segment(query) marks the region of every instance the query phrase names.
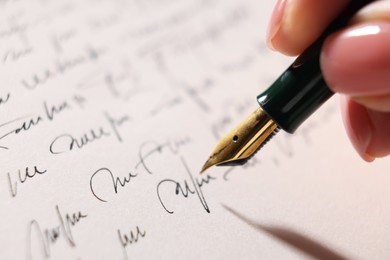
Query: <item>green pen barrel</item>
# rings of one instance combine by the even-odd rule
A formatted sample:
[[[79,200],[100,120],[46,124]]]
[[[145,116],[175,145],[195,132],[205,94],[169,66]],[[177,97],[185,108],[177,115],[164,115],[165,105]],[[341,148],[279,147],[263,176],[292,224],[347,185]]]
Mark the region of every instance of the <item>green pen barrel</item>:
[[[258,103],[274,122],[278,124],[283,130],[292,133],[312,114],[326,101],[334,94],[328,87],[322,75],[320,64],[320,54],[323,43],[328,35],[346,26],[355,13],[373,0],[353,0],[328,27],[315,43],[312,44],[306,51],[302,53],[288,69],[265,91],[257,97]]]
[[[258,102],[262,108],[270,117],[274,121],[285,131],[292,133],[313,113],[334,94],[328,87],[323,78],[320,67],[319,60],[319,55],[310,55],[311,53],[305,51],[305,55],[301,55],[269,88],[257,97]]]

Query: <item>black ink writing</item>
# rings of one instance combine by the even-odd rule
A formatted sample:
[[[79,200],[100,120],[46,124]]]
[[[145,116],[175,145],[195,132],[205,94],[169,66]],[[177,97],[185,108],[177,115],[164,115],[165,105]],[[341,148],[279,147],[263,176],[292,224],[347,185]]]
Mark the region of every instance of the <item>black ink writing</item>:
[[[124,248],[130,245],[137,243],[139,240],[140,239],[146,236],[146,231],[141,231],[139,227],[137,225],[135,231],[130,231],[130,233],[129,234],[125,234],[123,235],[119,229],[117,230],[118,236],[120,243],[122,246]]]
[[[61,154],[66,152],[70,152],[84,147],[105,137],[109,137],[113,134],[119,142],[122,142],[122,138],[120,134],[119,128],[123,126],[124,123],[129,122],[130,117],[126,115],[121,117],[118,119],[111,116],[105,111],[104,115],[112,131],[110,131],[106,128],[102,126],[94,129],[90,129],[85,133],[78,137],[68,133],[62,134],[54,138],[49,147],[50,153],[56,155]]]
[[[113,173],[107,168],[102,168],[93,173],[93,174],[90,179],[90,189],[94,197],[100,201],[105,202],[107,202],[107,200],[101,198],[101,196],[98,196],[97,192],[95,191],[93,183],[94,179],[96,176],[104,174],[109,176],[113,186],[115,194],[119,193],[118,192],[118,186],[123,187],[131,181],[131,179],[137,177],[137,175],[138,174],[129,172],[127,176],[122,178],[122,179],[118,177],[114,177]]]
[[[146,236],[146,231],[141,231],[139,227],[137,226],[136,225],[136,230],[134,231],[131,230],[128,234],[124,234],[124,236],[119,229],[117,230],[118,238],[123,250],[124,258],[124,259],[128,259],[126,248],[127,247],[134,244],[138,243],[138,241]]]
[[[5,97],[0,96],[0,105],[3,105],[8,102],[11,96],[10,93],[7,93],[5,96]]]
[[[173,154],[178,154],[179,151],[181,147],[186,145],[191,142],[190,138],[182,138],[184,139],[176,140],[167,140],[169,141],[163,143],[159,143],[155,141],[148,141],[141,144],[138,154],[139,154],[139,162],[135,165],[135,169],[138,169],[139,166],[142,166],[147,173],[152,174],[152,172],[151,168],[148,163],[148,161],[152,155],[164,153],[162,152],[166,150],[169,152]]]
[[[48,105],[47,102],[43,102],[44,113],[39,115],[29,116],[25,116],[20,118],[14,119],[2,124],[0,124],[0,128],[2,128],[19,121],[23,121],[20,125],[0,135],[0,140],[3,139],[12,134],[19,134],[28,131],[34,127],[39,125],[45,121],[53,121],[58,114],[62,113],[62,112],[71,108],[69,104],[65,100],[58,105]],[[7,149],[9,148],[3,147]],[[29,118],[26,120],[24,119]]]
[[[42,230],[40,225],[38,221],[34,220],[30,221],[27,231],[27,255],[29,259],[32,259],[32,236],[34,229],[40,245],[40,248],[43,256],[46,258],[50,257],[51,253],[51,245],[53,245],[59,240],[57,239],[63,238],[67,242],[70,247],[76,247],[76,243],[72,232],[72,228],[78,224],[82,220],[88,216],[80,211],[76,213],[71,214],[67,214],[63,217],[59,209],[58,205],[56,205],[56,211],[59,223],[56,227],[48,228]]]
[[[66,60],[58,61],[55,65],[50,68],[44,69],[43,71],[35,73],[31,77],[23,79],[21,83],[26,89],[33,90],[39,86],[44,85],[48,82],[58,77],[58,76],[66,74],[67,72],[75,69],[89,62],[93,62],[97,60],[104,52],[102,49],[88,48],[85,53]]]
[[[153,141],[149,141],[142,144],[139,151],[139,162],[135,164],[135,166],[133,170],[126,173],[124,177],[119,177],[115,176],[111,170],[106,167],[103,167],[94,172],[91,176],[90,181],[90,190],[93,196],[97,199],[102,202],[108,202],[107,198],[103,196],[97,187],[97,179],[107,178],[108,176],[108,181],[113,189],[114,193],[117,194],[120,188],[124,188],[126,186],[135,178],[139,176],[139,166],[142,166],[146,173],[153,174],[148,164],[151,156],[157,153],[161,153],[165,150],[175,155],[178,153],[181,146],[186,145],[190,140],[189,138],[185,138],[179,141],[168,141],[161,144],[157,142]]]
[[[168,208],[163,201],[160,190],[163,185],[173,184],[175,189],[175,195],[180,195],[187,199],[190,195],[194,195],[196,194],[200,201],[203,207],[207,213],[211,213],[209,207],[203,194],[202,187],[207,184],[216,179],[217,178],[207,175],[203,178],[199,179],[193,177],[186,163],[182,157],[181,160],[189,177],[190,181],[184,180],[184,184],[181,183],[172,179],[165,179],[159,182],[157,186],[157,195],[160,202],[166,212],[170,214],[174,214],[174,211],[169,209]]]
[[[69,134],[63,134],[57,137],[51,142],[49,150],[53,154],[61,154],[68,151],[72,151],[76,149],[80,149],[89,144],[104,137],[110,136],[110,133],[106,132],[104,128],[102,126],[96,130],[91,128],[87,133],[84,133],[81,137],[77,138]]]
[[[9,183],[10,191],[12,197],[16,197],[17,193],[17,188],[18,183],[22,184],[26,182],[27,180],[32,178],[37,175],[41,175],[47,172],[47,170],[41,170],[36,166],[34,166],[32,171],[29,167],[27,167],[23,170],[18,169],[18,177],[16,181],[12,181],[10,172],[7,173]]]
[[[25,47],[27,48],[19,49],[15,49],[9,50],[4,54],[3,59],[2,59],[4,63],[11,61],[13,62],[17,61],[30,54],[34,51],[33,50],[31,47]]]
[[[111,116],[106,112],[105,111],[105,116],[111,128],[119,142],[122,142],[122,138],[119,131],[118,127],[121,127],[122,125],[130,120],[130,117],[126,115],[123,116],[118,119],[115,118]]]

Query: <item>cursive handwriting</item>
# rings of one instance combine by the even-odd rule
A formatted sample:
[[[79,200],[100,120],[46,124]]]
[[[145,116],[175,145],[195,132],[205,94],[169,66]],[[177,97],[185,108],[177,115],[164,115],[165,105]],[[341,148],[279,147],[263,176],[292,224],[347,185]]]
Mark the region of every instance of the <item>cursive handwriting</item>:
[[[80,137],[77,138],[69,134],[63,134],[55,138],[50,145],[49,149],[51,154],[61,154],[67,151],[72,151],[75,149],[80,149],[92,142],[100,139],[104,137],[110,136],[110,133],[106,132],[102,126],[97,129],[91,129],[86,133],[85,133]]]
[[[33,48],[31,47],[23,47],[25,48],[17,49],[11,49],[9,50],[4,54],[2,59],[3,63],[10,62],[10,61],[14,62],[18,61],[23,58],[29,55],[33,52]]]
[[[51,37],[52,39],[51,38],[52,45],[54,49],[57,53],[61,53],[64,52],[65,47],[64,45],[77,36],[77,32],[76,29],[71,29],[62,32],[58,32]]]
[[[119,142],[122,142],[122,137],[120,133],[119,128],[124,125],[123,124],[128,122],[130,121],[130,117],[128,115],[124,115],[119,118],[115,118],[112,116],[107,112],[104,113],[104,114],[107,121],[108,121],[109,125],[113,132]]]
[[[49,147],[50,153],[56,155],[64,153],[73,151],[77,149],[81,149],[87,145],[91,143],[112,135],[113,133],[119,142],[122,142],[122,138],[120,134],[119,127],[123,126],[123,124],[129,121],[130,117],[126,115],[121,117],[117,119],[111,116],[107,112],[103,114],[109,125],[109,127],[112,131],[108,130],[107,128],[102,126],[95,129],[90,129],[80,136],[76,138],[74,135],[66,133],[67,134],[62,134],[54,138]]]
[[[173,140],[168,140],[167,142],[161,143],[154,141],[147,141],[141,144],[138,154],[139,156],[139,162],[135,165],[135,169],[138,169],[141,165],[147,173],[152,174],[151,168],[149,164],[149,160],[151,159],[152,155],[160,154],[166,151],[170,152],[172,154],[177,155],[181,148],[191,142],[190,138],[186,137],[181,139]]]
[[[0,135],[0,140],[5,138],[12,134],[19,134],[23,132],[26,132],[35,127],[41,124],[42,122],[47,121],[49,122],[54,120],[56,116],[65,111],[70,109],[71,107],[67,101],[62,102],[57,105],[48,105],[46,101],[43,104],[44,113],[38,115],[30,116],[26,116],[11,120],[7,122],[0,125],[0,128],[2,128],[20,121],[22,121],[16,128],[12,128],[4,133]],[[0,147],[2,148],[9,149],[5,145]]]
[[[5,94],[5,98],[4,96],[0,96],[0,105],[3,105],[8,102],[11,96],[10,93],[6,93],[8,94]]]
[[[107,167],[103,167],[94,172],[91,176],[90,181],[90,190],[93,196],[97,199],[102,202],[107,202],[107,199],[102,196],[100,191],[95,185],[95,178],[108,177],[111,188],[112,187],[115,194],[118,194],[119,188],[123,188],[131,182],[135,178],[139,176],[140,171],[139,167],[142,166],[146,173],[152,174],[149,163],[152,155],[162,153],[166,151],[171,154],[175,155],[179,152],[180,148],[190,142],[190,138],[183,138],[182,140],[176,141],[169,140],[163,143],[159,143],[155,141],[148,141],[144,143],[140,146],[139,153],[139,161],[135,165],[134,169],[127,172],[124,177],[119,177],[115,176],[113,172],[109,169]]]
[[[136,226],[136,230],[134,231],[130,231],[129,235],[125,234],[123,236],[121,232],[119,229],[117,230],[119,241],[123,248],[125,248],[130,245],[133,244],[137,243],[139,240],[140,239],[146,236],[146,231],[141,231],[139,227],[140,226]]]
[[[130,231],[129,235],[125,234],[123,236],[121,232],[119,229],[117,230],[119,241],[122,247],[124,255],[124,259],[128,259],[127,250],[126,252],[126,247],[130,246],[130,245],[138,243],[138,241],[146,236],[146,231],[141,231],[139,227],[140,226],[136,226],[136,230],[134,231],[130,230]]]
[[[30,77],[23,79],[21,83],[26,89],[33,90],[40,86],[44,85],[50,81],[75,69],[80,67],[85,64],[90,62],[94,62],[103,55],[105,51],[101,49],[95,48],[89,47],[91,48],[87,48],[85,52],[77,56],[64,60],[58,60],[52,67],[44,69],[43,71],[35,73]]]
[[[210,210],[206,200],[203,194],[202,187],[210,183],[212,181],[217,179],[209,175],[207,175],[199,180],[198,178],[194,178],[191,173],[184,159],[182,157],[181,160],[188,175],[190,180],[184,180],[183,185],[179,182],[172,179],[165,179],[160,181],[157,186],[157,195],[160,203],[163,207],[167,213],[172,214],[175,212],[168,209],[168,208],[163,201],[160,190],[163,185],[169,184],[173,184],[175,189],[175,195],[180,195],[187,199],[190,195],[194,195],[196,194],[200,201],[203,207],[207,213],[210,213]]]
[[[111,178],[110,179],[112,182],[115,194],[119,193],[118,192],[118,187],[125,187],[126,184],[130,183],[131,179],[137,177],[137,173],[133,173],[129,172],[127,176],[122,178],[122,179],[118,177],[114,177],[113,173],[107,168],[102,168],[97,170],[97,171],[93,173],[90,179],[90,189],[94,197],[99,200],[103,202],[107,202],[107,200],[101,198],[101,196],[98,196],[97,192],[95,190],[93,183],[94,178],[98,175],[107,175]]]
[[[59,209],[58,205],[55,207],[59,223],[56,227],[48,228],[42,230],[40,225],[38,221],[34,220],[30,221],[27,231],[27,255],[29,259],[33,259],[32,250],[32,242],[33,234],[35,233],[39,243],[42,254],[46,258],[50,257],[51,253],[51,245],[54,245],[61,237],[67,242],[70,247],[76,247],[75,240],[73,236],[72,229],[75,226],[83,219],[88,216],[80,211],[76,213],[70,214],[65,214],[65,217],[63,217]]]
[[[25,183],[27,180],[32,178],[38,174],[39,175],[41,175],[47,172],[47,170],[41,170],[36,166],[35,165],[32,172],[27,166],[24,171],[23,171],[19,169],[18,172],[18,178],[17,180],[13,182],[11,179],[11,175],[10,172],[7,173],[9,184],[10,189],[11,197],[16,197],[17,193],[18,182],[21,184]]]

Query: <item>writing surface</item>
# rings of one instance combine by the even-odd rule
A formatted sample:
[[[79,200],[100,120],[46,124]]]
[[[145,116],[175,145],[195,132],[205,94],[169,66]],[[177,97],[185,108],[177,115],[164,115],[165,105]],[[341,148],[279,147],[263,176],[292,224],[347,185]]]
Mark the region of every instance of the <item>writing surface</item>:
[[[292,60],[267,50],[264,41],[266,23],[273,4],[256,1],[219,0],[111,1],[93,0],[77,1],[9,0],[0,2],[0,83],[0,152],[1,174],[0,197],[2,222],[0,259],[134,259],[224,258],[299,259],[311,256],[307,249],[300,246],[305,239],[339,256],[372,259],[388,258],[389,252],[387,229],[390,210],[388,206],[389,160],[385,159],[368,164],[361,161],[351,147],[343,131],[338,112],[337,98],[333,98],[292,136],[281,132],[244,167],[213,168],[200,177],[199,170],[219,138],[257,106],[255,96],[267,87]],[[283,240],[283,234],[292,234],[296,241]],[[247,225],[246,218],[258,225]]]

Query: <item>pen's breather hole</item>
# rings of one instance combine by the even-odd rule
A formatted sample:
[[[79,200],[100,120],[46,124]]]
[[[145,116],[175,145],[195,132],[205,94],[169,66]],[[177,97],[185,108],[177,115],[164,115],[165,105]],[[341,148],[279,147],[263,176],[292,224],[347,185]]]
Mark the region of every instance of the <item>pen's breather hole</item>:
[[[235,135],[233,137],[233,142],[237,142],[239,138],[237,137],[239,136]]]

